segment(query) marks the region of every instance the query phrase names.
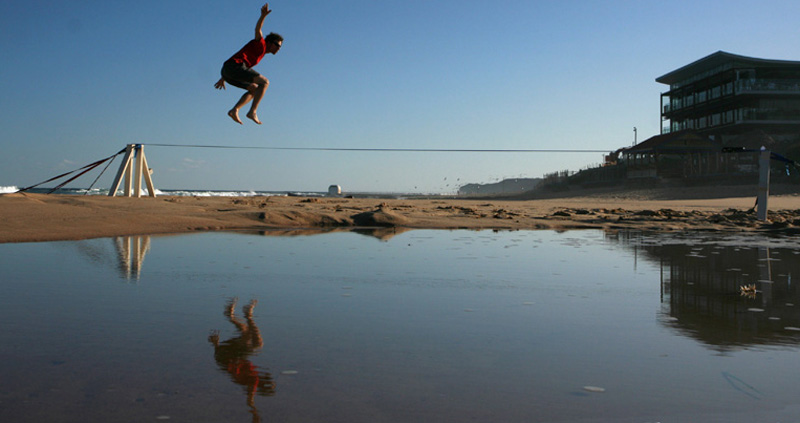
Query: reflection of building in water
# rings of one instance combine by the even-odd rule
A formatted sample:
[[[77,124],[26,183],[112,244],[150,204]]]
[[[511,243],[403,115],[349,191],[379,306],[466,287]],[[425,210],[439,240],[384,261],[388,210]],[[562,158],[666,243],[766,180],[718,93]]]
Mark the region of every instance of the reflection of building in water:
[[[237,299],[233,298],[226,304],[224,314],[237,330],[238,335],[220,343],[219,331],[213,331],[207,340],[214,346],[214,358],[219,368],[230,376],[232,381],[240,385],[245,389],[247,396],[247,404],[253,417],[252,422],[261,422],[260,414],[255,404],[255,397],[256,393],[262,396],[273,396],[275,392],[275,384],[270,373],[262,371],[249,360],[250,356],[255,354],[263,345],[263,340],[258,327],[253,318],[253,310],[257,302],[253,300],[247,305],[243,307],[244,322],[235,315],[235,310]]]
[[[128,279],[134,278],[138,279],[140,274],[145,255],[150,250],[150,236],[127,236],[123,237],[115,237],[114,241],[117,251],[119,259],[119,269],[122,275]]]
[[[665,324],[714,348],[724,351],[736,346],[784,344],[800,344],[800,303],[800,291],[791,278],[800,273],[800,250],[762,246],[738,247],[722,245],[709,238],[678,240],[672,235],[653,236],[612,234],[630,248],[635,248],[637,258],[657,262],[661,267],[662,304],[664,308]],[[755,284],[755,296],[742,295],[742,286]]]

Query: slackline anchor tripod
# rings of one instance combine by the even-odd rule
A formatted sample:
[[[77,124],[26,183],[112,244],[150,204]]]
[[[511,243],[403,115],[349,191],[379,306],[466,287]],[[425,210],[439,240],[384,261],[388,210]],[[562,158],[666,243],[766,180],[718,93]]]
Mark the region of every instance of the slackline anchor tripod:
[[[142,191],[141,189],[142,179],[144,179],[150,197],[156,197],[155,191],[151,176],[153,170],[148,167],[142,144],[127,144],[125,151],[125,155],[112,185],[107,196],[115,196],[123,180],[126,182],[123,188],[123,195],[127,197],[141,197]]]

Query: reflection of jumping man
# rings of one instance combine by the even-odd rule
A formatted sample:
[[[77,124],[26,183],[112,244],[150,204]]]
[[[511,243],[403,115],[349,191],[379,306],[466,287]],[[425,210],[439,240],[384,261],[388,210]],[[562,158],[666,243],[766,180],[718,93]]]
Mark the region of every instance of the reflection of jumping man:
[[[261,9],[261,13],[255,28],[255,38],[249,42],[223,64],[221,72],[222,77],[213,86],[218,89],[225,89],[225,82],[247,91],[227,114],[234,120],[242,125],[238,114],[239,110],[252,100],[250,111],[245,115],[259,125],[261,123],[257,116],[257,108],[269,84],[268,79],[252,69],[267,53],[276,54],[283,44],[283,37],[275,33],[271,33],[264,39],[262,32],[262,25],[266,17],[271,11],[266,3]]]
[[[275,385],[270,374],[266,372],[259,372],[257,367],[247,358],[264,345],[259,330],[252,317],[253,311],[257,301],[253,300],[247,305],[243,307],[243,311],[246,323],[235,317],[234,310],[238,299],[232,298],[226,305],[224,314],[236,328],[239,336],[230,339],[220,343],[218,330],[212,331],[208,339],[214,346],[215,350],[214,355],[218,366],[229,374],[234,382],[245,387],[247,394],[247,403],[251,410],[254,422],[260,422],[260,417],[254,401],[256,392],[264,396],[271,396],[275,394]]]

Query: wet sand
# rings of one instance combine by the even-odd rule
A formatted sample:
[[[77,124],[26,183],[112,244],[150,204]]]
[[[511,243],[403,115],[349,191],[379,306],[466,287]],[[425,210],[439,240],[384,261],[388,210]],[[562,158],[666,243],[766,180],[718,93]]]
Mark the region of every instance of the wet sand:
[[[22,193],[0,195],[0,242],[29,242],[82,239],[113,236],[174,233],[215,230],[322,229],[365,227],[389,227],[403,229],[630,229],[665,231],[698,230],[723,231],[775,231],[785,233],[800,233],[800,194],[770,195],[768,221],[758,221],[754,210],[755,195],[723,196],[748,191],[740,188],[730,192],[713,188],[700,189],[592,192],[575,193],[559,198],[521,199],[471,199],[449,198],[401,199],[272,197],[182,197],[168,196],[153,198],[28,194]]]

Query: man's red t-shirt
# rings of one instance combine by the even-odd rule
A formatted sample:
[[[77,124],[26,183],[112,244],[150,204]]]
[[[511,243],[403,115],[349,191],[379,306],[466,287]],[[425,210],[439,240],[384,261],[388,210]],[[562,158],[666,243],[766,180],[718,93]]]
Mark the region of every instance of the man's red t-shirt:
[[[250,41],[229,59],[237,63],[243,63],[250,67],[252,67],[259,63],[266,53],[266,42],[264,38],[256,39]]]

